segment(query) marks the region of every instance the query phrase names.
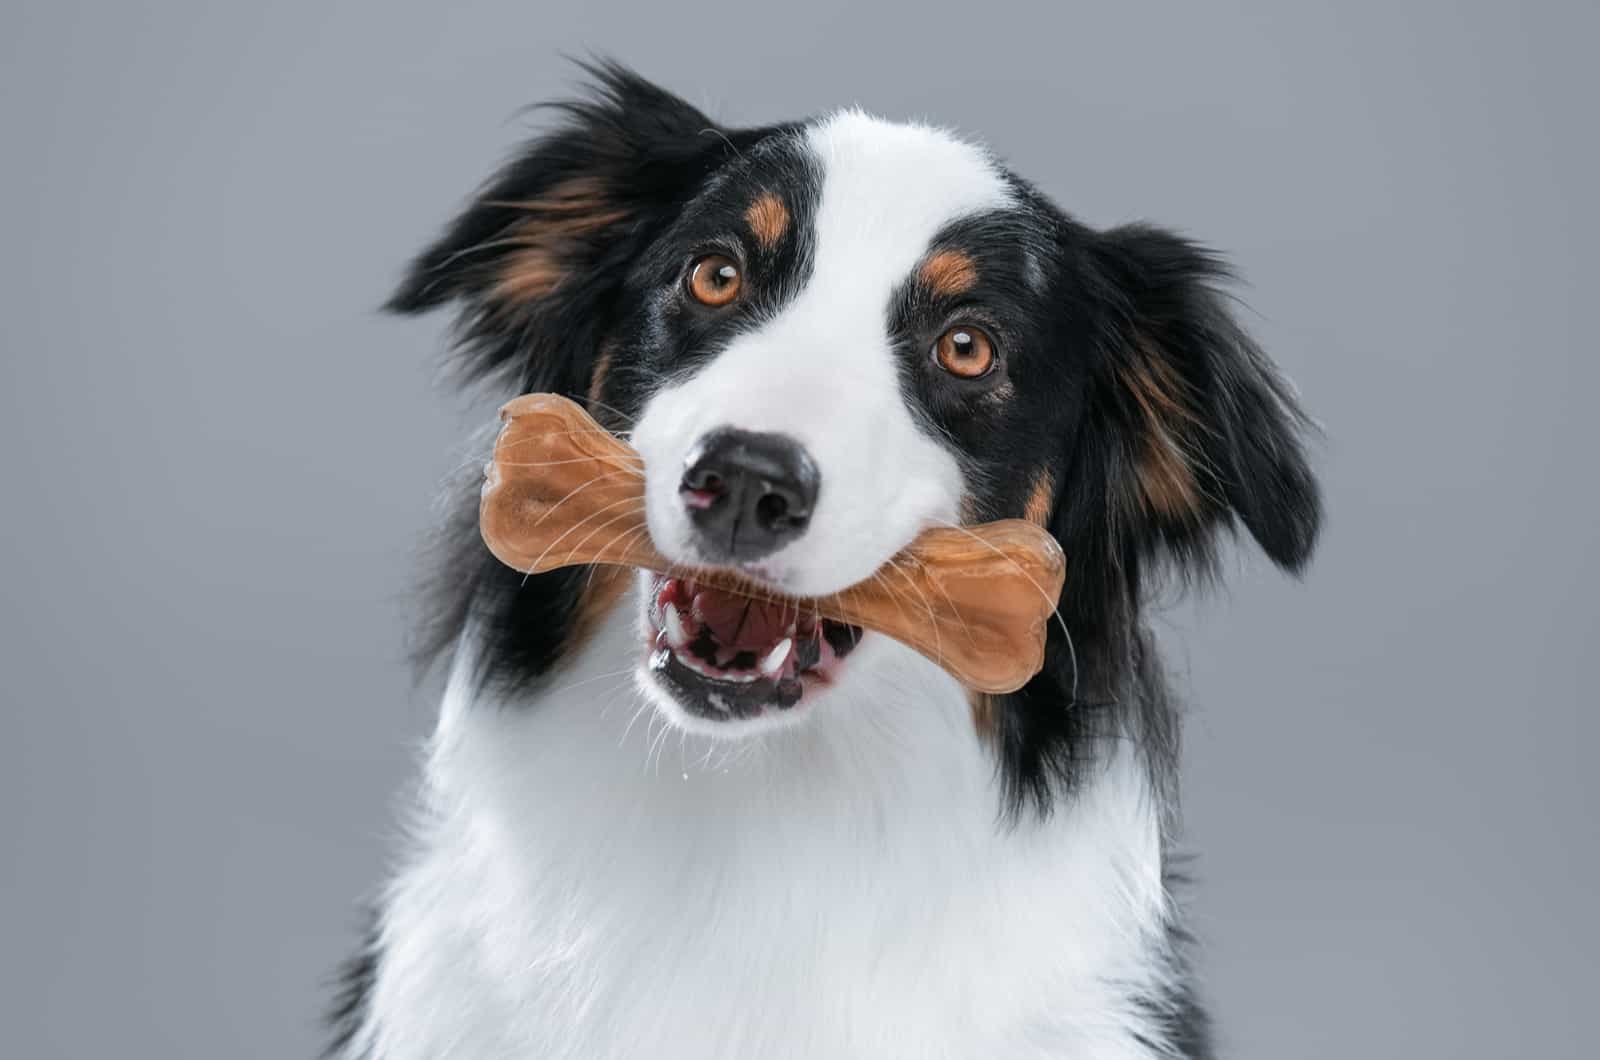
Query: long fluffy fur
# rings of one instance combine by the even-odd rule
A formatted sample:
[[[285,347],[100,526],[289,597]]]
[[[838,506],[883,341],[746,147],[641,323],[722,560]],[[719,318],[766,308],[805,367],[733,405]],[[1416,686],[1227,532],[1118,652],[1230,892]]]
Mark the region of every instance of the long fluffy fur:
[[[1290,388],[1229,311],[1227,267],[1206,248],[1151,225],[1092,231],[977,150],[936,131],[851,116],[753,129],[727,129],[625,69],[599,64],[591,96],[558,106],[563,122],[516,153],[413,265],[388,307],[403,314],[455,306],[458,374],[509,393],[552,389],[586,401],[612,430],[627,431],[669,391],[721,372],[787,325],[811,286],[828,280],[828,192],[856,138],[883,139],[882,152],[976,167],[969,184],[993,187],[920,239],[960,255],[959,295],[1006,340],[1005,380],[962,390],[926,369],[917,338],[947,311],[943,294],[909,278],[889,293],[883,355],[894,360],[889,384],[907,412],[906,445],[957,470],[964,518],[1032,517],[1061,540],[1070,567],[1043,669],[1024,689],[983,702],[972,750],[993,774],[987,805],[930,805],[972,826],[966,840],[1006,856],[1035,837],[1076,834],[1104,844],[1109,874],[1076,856],[1038,865],[1061,874],[1071,914],[1046,904],[978,913],[997,935],[1009,937],[1009,917],[1070,933],[1016,953],[1017,967],[1066,967],[1054,948],[1107,946],[1105,970],[1126,977],[1126,990],[1100,993],[1097,973],[1056,984],[1084,995],[1059,1001],[1070,1018],[1035,1040],[1016,1027],[1012,1055],[1210,1056],[1208,1021],[1197,998],[1179,909],[1170,900],[1180,715],[1140,612],[1160,581],[1212,578],[1222,542],[1241,526],[1282,569],[1299,572],[1314,548],[1322,504],[1302,446],[1308,424]],[[566,682],[579,673],[605,687],[604,649],[627,655],[631,627],[617,615],[589,641],[577,636],[595,579],[583,568],[527,577],[496,564],[476,538],[476,479],[455,487],[417,649],[424,662],[455,652],[454,674],[429,775],[429,826],[338,998],[336,1056],[403,1056],[374,1010],[375,996],[392,1006],[454,981],[417,955],[428,899],[525,927],[556,924],[449,878],[450,857],[493,878],[510,871],[453,828],[481,813],[500,842],[551,843],[577,863],[609,845],[600,837],[585,851],[548,801],[609,806],[588,826],[653,848],[609,790],[570,791],[533,778],[535,758],[554,776],[568,775],[534,734],[591,743],[586,703]],[[769,281],[746,318],[696,316],[671,309],[670,285],[686,254],[746,216],[763,222],[747,254]],[[889,645],[876,652],[875,703],[924,696],[933,727],[972,714],[954,686],[923,674]],[[565,1056],[559,1028],[531,1028],[485,1001],[483,1018],[517,1024],[501,1036],[462,1029],[462,1042],[523,1042]],[[581,881],[534,866],[529,900],[585,908]],[[899,821],[879,789],[822,768],[841,790]],[[843,754],[821,736],[788,736],[762,753]],[[1110,807],[1108,791],[1143,807],[1152,831],[1149,864],[1137,859],[1141,816]],[[980,947],[951,954],[999,982],[1006,968]],[[675,798],[655,785],[617,781],[618,791],[657,803]],[[738,1056],[767,1041],[758,1021],[739,1024]],[[706,856],[732,874],[760,871],[725,851]],[[683,904],[711,916],[709,897],[684,884]],[[846,896],[817,893],[856,931]],[[765,798],[754,777],[728,781],[747,799]],[[1138,930],[1115,949],[1124,918],[1141,909]],[[528,760],[505,757],[496,742],[527,747]],[[610,995],[598,979],[574,1006]],[[852,982],[859,969],[828,962],[830,973]],[[639,892],[637,908],[657,910],[658,894]],[[882,732],[861,730],[861,747],[876,747]],[[867,848],[844,844],[842,858],[865,857]],[[625,1009],[672,1023],[671,1012]],[[594,952],[630,953],[617,939]],[[815,311],[838,312],[844,292]],[[750,896],[751,931],[763,903]],[[615,928],[649,932],[641,920]]]

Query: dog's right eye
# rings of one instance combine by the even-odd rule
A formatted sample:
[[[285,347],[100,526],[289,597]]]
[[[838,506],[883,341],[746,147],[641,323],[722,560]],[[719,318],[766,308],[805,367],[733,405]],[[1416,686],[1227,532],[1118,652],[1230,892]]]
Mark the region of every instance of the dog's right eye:
[[[993,343],[987,334],[978,328],[965,325],[959,325],[946,330],[936,341],[933,352],[937,362],[947,373],[962,379],[978,379],[988,374],[994,366],[996,358]]]
[[[742,275],[736,262],[723,254],[708,254],[694,260],[686,279],[686,286],[691,296],[704,305],[718,308],[730,303],[739,295],[742,284]]]

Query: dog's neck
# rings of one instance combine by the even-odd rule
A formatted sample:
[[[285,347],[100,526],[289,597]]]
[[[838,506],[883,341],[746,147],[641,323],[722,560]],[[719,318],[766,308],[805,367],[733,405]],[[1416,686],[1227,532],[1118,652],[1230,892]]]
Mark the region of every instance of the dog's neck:
[[[1159,815],[1138,755],[1114,750],[1050,817],[1006,821],[994,760],[973,726],[968,697],[947,675],[897,643],[870,637],[852,661],[849,683],[801,726],[733,744],[669,731],[636,689],[630,672],[640,654],[636,604],[629,598],[530,703],[508,703],[475,689],[470,639],[456,661],[430,756],[415,858],[396,882],[385,911],[386,933],[405,947],[387,954],[373,999],[372,1043],[384,1059],[442,1054],[551,1057],[1146,1056],[1159,1035],[1149,1009],[1171,972],[1162,954],[1168,907],[1162,880]]]

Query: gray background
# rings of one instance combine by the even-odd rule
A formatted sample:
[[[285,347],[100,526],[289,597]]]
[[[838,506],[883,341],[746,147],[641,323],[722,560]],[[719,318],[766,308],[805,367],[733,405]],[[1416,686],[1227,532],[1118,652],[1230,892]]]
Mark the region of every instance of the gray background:
[[[0,479],[4,499],[0,783],[0,1053],[8,1057],[306,1057],[316,1051],[323,980],[354,939],[356,899],[378,884],[393,835],[392,812],[433,709],[401,664],[411,558],[438,483],[485,412],[435,385],[444,322],[405,323],[375,313],[400,264],[531,124],[519,105],[565,93],[575,78],[560,53],[614,53],[731,123],[768,122],[855,101],[891,116],[928,116],[973,132],[1087,221],[1166,220],[1226,249],[1249,278],[1253,325],[1329,429],[1320,453],[1332,519],[1313,573],[1296,585],[1244,554],[1226,595],[1175,611],[1163,631],[1192,694],[1186,797],[1207,977],[1229,1053],[1241,1057],[1590,1057],[1596,968],[1594,720],[1596,355],[1596,6],[1352,2],[950,6],[795,0],[779,10],[684,3],[10,3],[0,15]]]

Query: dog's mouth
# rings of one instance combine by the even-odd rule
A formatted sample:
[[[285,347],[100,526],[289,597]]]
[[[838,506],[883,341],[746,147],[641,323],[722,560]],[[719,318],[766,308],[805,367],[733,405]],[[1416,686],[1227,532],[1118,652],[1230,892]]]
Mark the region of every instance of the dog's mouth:
[[[760,599],[696,583],[692,578],[653,578],[647,598],[648,668],[657,681],[687,713],[713,722],[756,718],[770,710],[789,711],[813,693],[832,683],[844,658],[857,646],[863,635],[862,628],[822,617],[792,601]]]

